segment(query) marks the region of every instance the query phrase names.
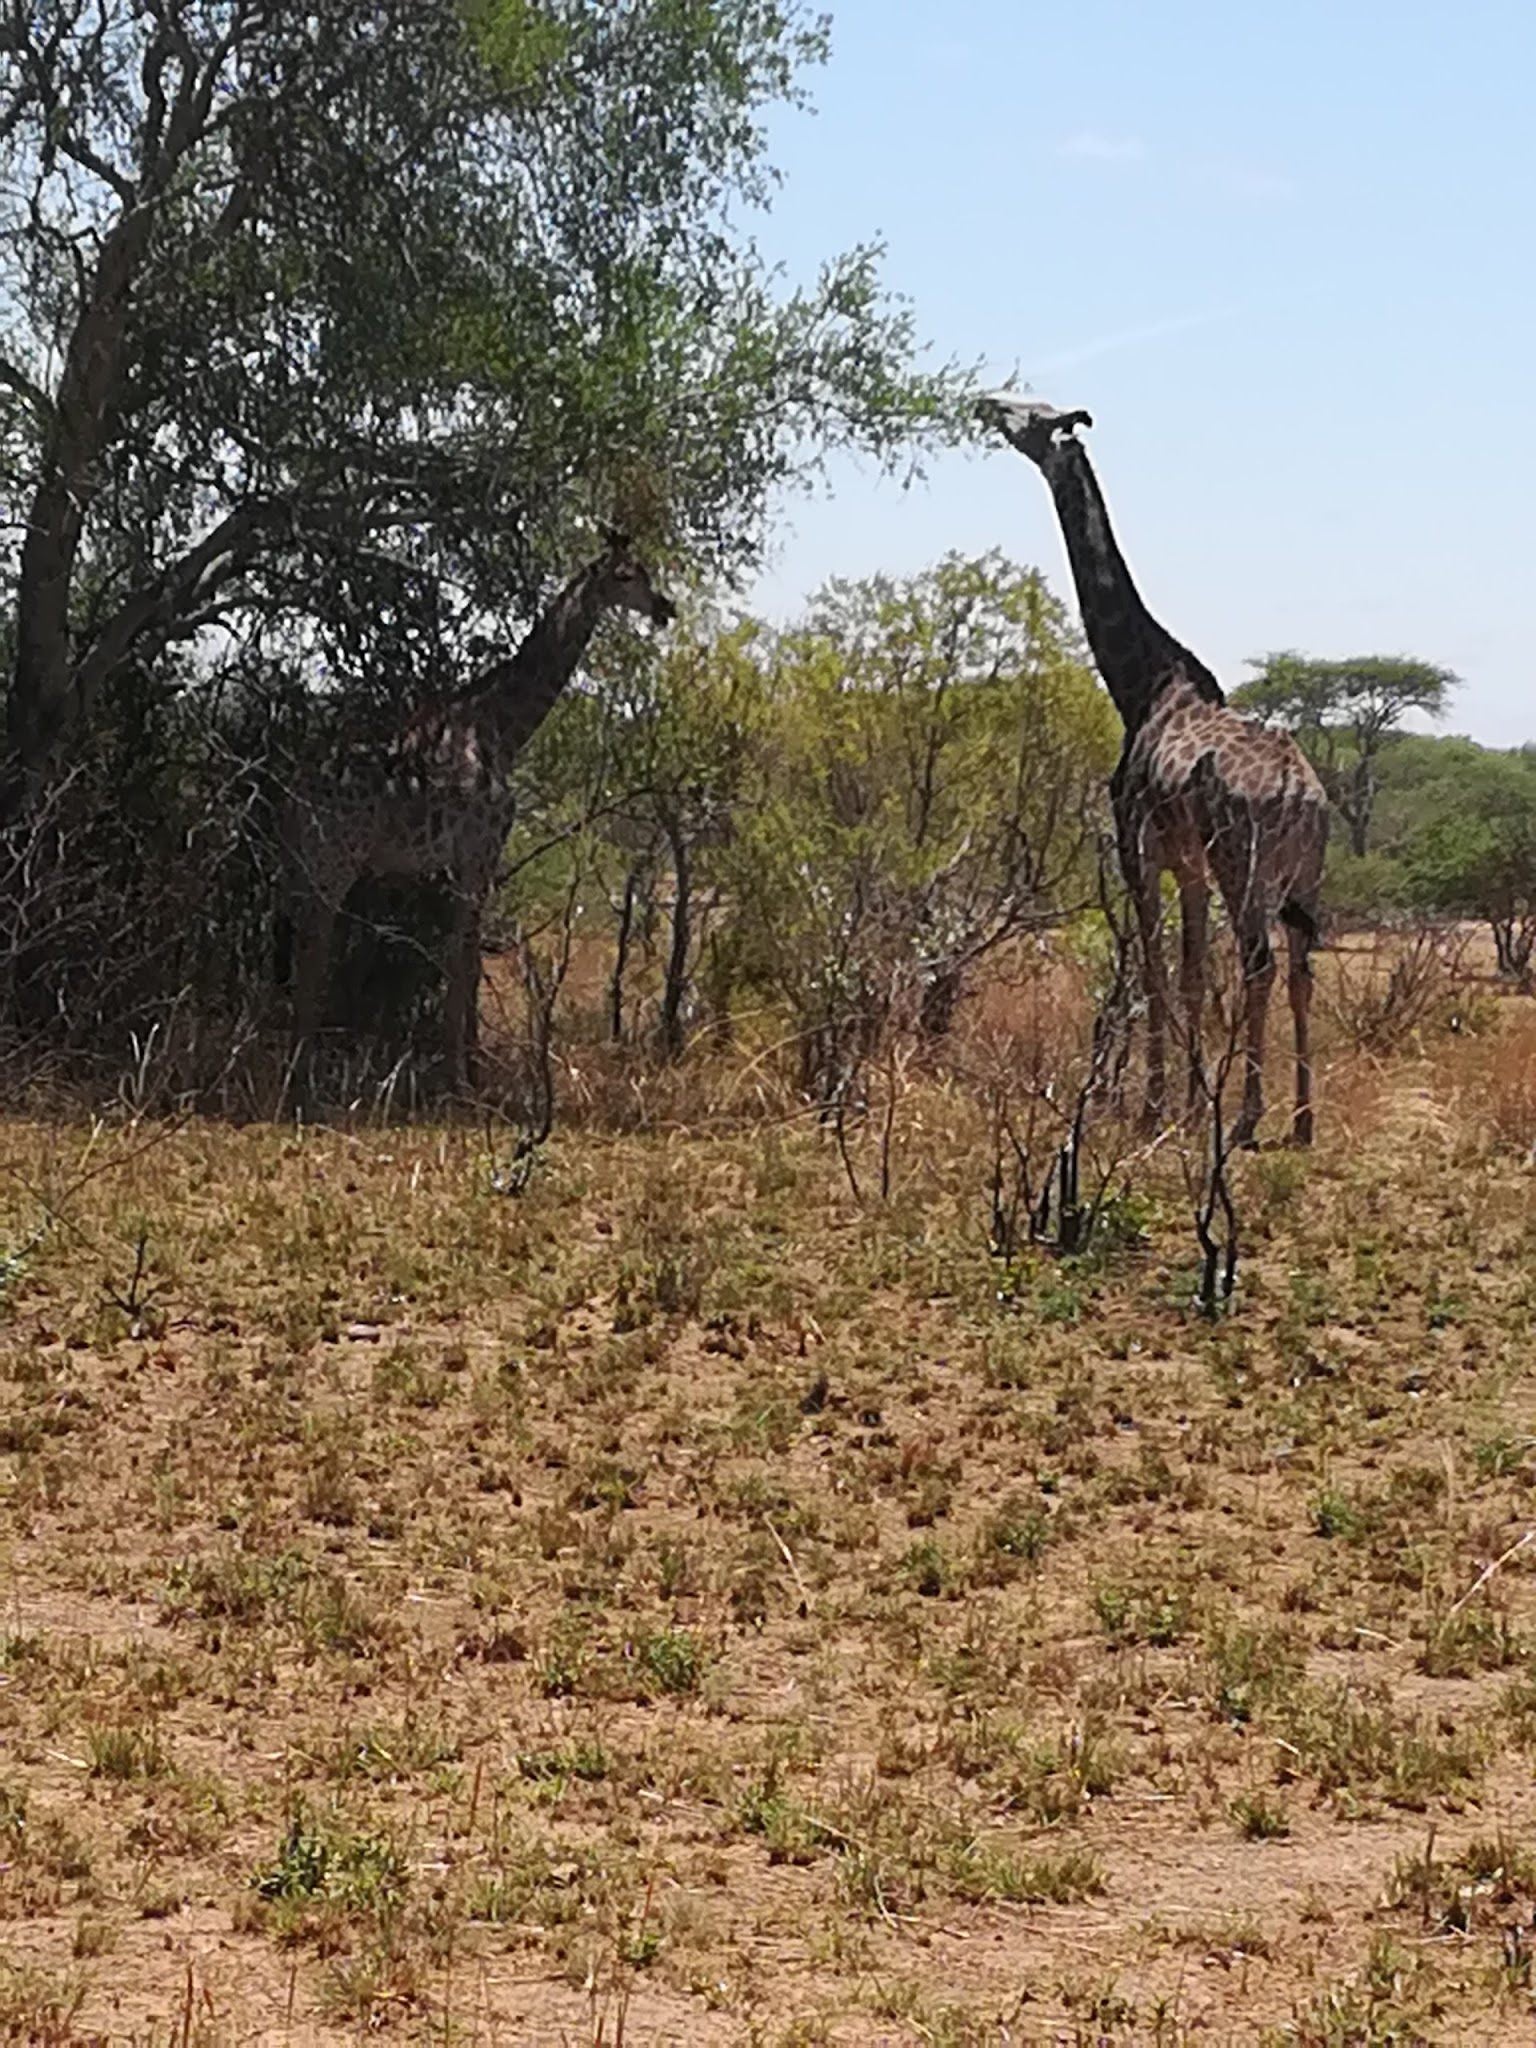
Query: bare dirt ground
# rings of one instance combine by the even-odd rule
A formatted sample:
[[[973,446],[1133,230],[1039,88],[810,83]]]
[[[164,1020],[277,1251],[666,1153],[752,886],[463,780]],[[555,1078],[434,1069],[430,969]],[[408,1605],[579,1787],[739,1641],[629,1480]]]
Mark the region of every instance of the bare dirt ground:
[[[989,1258],[982,1120],[948,1090],[913,1086],[895,1129],[892,1198],[855,1206],[839,1160],[815,1128],[563,1136],[522,1198],[496,1194],[476,1131],[4,1126],[0,1250],[33,1249],[10,1268],[0,1346],[0,2039],[46,2043],[338,2043],[370,2036],[469,2043],[1520,2042],[1536,2039],[1536,1542],[1536,1211],[1536,1015],[1507,999],[1387,1054],[1339,1047],[1325,1062],[1317,1153],[1263,1152],[1242,1169],[1246,1253],[1236,1314],[1214,1327],[1192,1316],[1189,1209],[1172,1165],[1148,1168],[1136,1238],[1093,1264]]]

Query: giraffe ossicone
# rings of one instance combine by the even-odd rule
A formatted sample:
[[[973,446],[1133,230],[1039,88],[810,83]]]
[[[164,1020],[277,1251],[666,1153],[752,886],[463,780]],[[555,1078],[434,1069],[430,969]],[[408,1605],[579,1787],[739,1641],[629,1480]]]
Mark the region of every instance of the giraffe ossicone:
[[[1051,436],[1071,433],[1079,426],[1092,429],[1092,415],[1082,409],[1059,409],[1027,393],[1000,390],[984,394],[977,404],[977,411],[984,424],[993,426],[1016,446],[1020,445],[1019,437]]]

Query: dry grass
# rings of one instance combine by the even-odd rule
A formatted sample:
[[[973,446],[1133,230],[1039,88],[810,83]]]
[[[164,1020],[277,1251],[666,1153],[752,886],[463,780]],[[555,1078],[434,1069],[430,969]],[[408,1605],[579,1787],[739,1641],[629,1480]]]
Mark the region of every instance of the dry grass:
[[[519,1201],[497,1196],[474,1132],[277,1130],[7,1127],[0,1250],[9,1250],[0,1393],[0,2042],[334,2041],[879,2043],[1520,2040],[1530,2035],[1536,1545],[1473,1586],[1536,1519],[1530,1336],[1536,1266],[1527,1138],[1536,1026],[1511,1003],[1426,1049],[1327,1057],[1318,1154],[1263,1153],[1243,1166],[1248,1246],[1238,1315],[1211,1328],[1189,1314],[1193,1259],[1179,1172],[1155,1156],[1140,1185],[1140,1228],[1091,1263],[1025,1262],[1004,1278],[988,1256],[984,1117],[936,1077],[903,1088],[890,1203],[857,1209],[827,1136],[798,1126],[565,1137]]]

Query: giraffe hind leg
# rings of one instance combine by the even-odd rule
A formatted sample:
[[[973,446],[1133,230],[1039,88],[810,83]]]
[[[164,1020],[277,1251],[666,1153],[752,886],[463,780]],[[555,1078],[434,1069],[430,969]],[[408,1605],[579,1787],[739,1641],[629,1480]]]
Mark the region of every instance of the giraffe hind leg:
[[[1123,859],[1127,884],[1133,899],[1139,934],[1147,1012],[1147,1070],[1143,1123],[1154,1129],[1165,1121],[1167,1110],[1166,1056],[1169,1003],[1168,977],[1163,947],[1162,908],[1158,870],[1148,868],[1137,853]]]
[[[1184,1014],[1186,1069],[1186,1114],[1193,1115],[1199,1105],[1204,1091],[1203,1037],[1209,920],[1209,887],[1202,877],[1181,882],[1181,992]]]
[[[1298,1146],[1311,1146],[1314,1134],[1310,1048],[1310,1011],[1313,988],[1313,976],[1310,955],[1318,935],[1316,918],[1302,905],[1292,915],[1290,904],[1281,914],[1286,927],[1289,956],[1288,991],[1294,1029],[1296,1070],[1293,1139]]]
[[[1245,1039],[1243,1097],[1241,1111],[1231,1134],[1234,1144],[1249,1149],[1256,1143],[1256,1133],[1264,1111],[1263,1076],[1268,1009],[1276,973],[1274,955],[1267,926],[1254,922],[1240,936],[1240,955],[1243,978]]]

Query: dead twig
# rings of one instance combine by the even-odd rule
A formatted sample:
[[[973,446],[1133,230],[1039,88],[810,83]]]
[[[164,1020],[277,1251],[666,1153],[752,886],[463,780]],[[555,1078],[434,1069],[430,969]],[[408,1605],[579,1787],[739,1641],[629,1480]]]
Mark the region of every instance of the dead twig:
[[[1495,1575],[1502,1567],[1536,1541],[1536,1527],[1529,1529],[1501,1555],[1486,1566],[1472,1585],[1448,1610],[1447,1619],[1454,1618]]]
[[[764,1516],[764,1526],[777,1547],[798,1590],[805,1609],[808,1613],[812,1604],[811,1595],[803,1579],[791,1550],[770,1519]]]

